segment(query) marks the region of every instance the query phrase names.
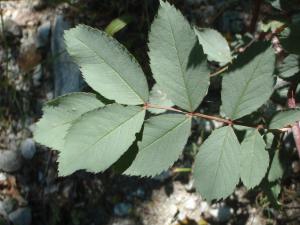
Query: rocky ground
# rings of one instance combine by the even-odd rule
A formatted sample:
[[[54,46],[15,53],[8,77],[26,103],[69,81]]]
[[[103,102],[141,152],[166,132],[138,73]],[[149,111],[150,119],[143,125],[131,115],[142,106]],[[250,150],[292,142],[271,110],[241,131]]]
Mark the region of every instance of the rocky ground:
[[[95,175],[80,171],[66,178],[58,178],[56,161],[57,153],[36,144],[32,138],[35,123],[42,114],[41,109],[44,102],[65,93],[86,89],[77,67],[71,61],[65,51],[62,36],[64,30],[80,22],[103,29],[111,20],[125,12],[135,15],[134,23],[116,37],[129,48],[141,63],[145,71],[149,74],[146,52],[147,31],[157,7],[153,0],[145,5],[142,1],[104,1],[100,4],[95,1],[65,1],[21,0],[19,1],[1,1],[0,44],[0,203],[1,224],[13,224],[18,225],[41,224],[54,225],[58,224],[105,225],[141,225],[246,224],[299,224],[299,183],[288,182],[284,198],[288,211],[278,211],[270,208],[265,196],[246,192],[243,187],[239,187],[233,195],[225,201],[211,204],[205,201],[196,193],[189,173],[179,173],[174,170],[166,172],[153,179],[130,178],[109,172]],[[174,1],[190,20],[200,25],[214,24],[230,39],[232,34],[242,32],[249,20],[249,13],[243,10],[247,1],[230,7],[223,1],[190,1]],[[175,167],[191,167],[193,146],[191,143]],[[209,132],[211,125],[201,121],[195,125],[195,130],[205,129]],[[293,165],[293,176],[299,176],[300,167],[297,160]]]

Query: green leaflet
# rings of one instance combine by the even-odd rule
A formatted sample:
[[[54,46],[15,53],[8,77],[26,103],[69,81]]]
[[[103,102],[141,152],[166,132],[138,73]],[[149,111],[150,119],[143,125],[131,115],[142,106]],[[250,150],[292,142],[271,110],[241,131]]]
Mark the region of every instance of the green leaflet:
[[[201,146],[199,152],[196,157],[194,168],[194,175],[196,188],[200,193],[203,198],[209,200],[225,198],[232,193],[236,185],[238,184],[240,176],[240,145],[232,128],[228,126],[215,130]]]
[[[271,182],[275,181],[281,178],[282,178],[284,171],[283,165],[281,164],[280,159],[279,150],[276,150],[272,160],[268,174],[268,181]]]
[[[66,31],[64,36],[68,51],[76,63],[80,66],[83,76],[86,81],[94,90],[98,92],[106,98],[114,100],[118,103],[132,105],[142,104],[148,101],[148,87],[145,76],[139,64],[129,52],[117,41],[102,31],[94,29],[84,25],[78,25],[77,27]]]
[[[150,65],[155,79],[159,86],[168,96],[174,104],[188,111],[194,111],[202,101],[207,92],[209,84],[209,72],[205,56],[201,47],[197,41],[196,35],[182,14],[167,2],[160,1],[160,6],[157,17],[152,24],[149,39],[149,49]]]
[[[107,32],[109,35],[114,36],[114,34],[118,32],[123,29],[123,28],[127,26],[127,24],[131,22],[132,21],[132,17],[129,15],[123,15],[111,21],[109,25],[106,27],[105,32]]]
[[[104,104],[95,97],[97,96],[93,94],[81,93],[72,93],[60,97],[47,103],[43,108],[44,115],[43,116],[36,125],[36,128],[34,132],[34,137],[35,141],[52,149],[61,151],[63,147],[64,143],[64,139],[70,126],[72,122],[78,118],[83,114],[94,109],[104,106]]]
[[[183,149],[185,145],[190,134],[191,124],[191,118],[184,115],[178,114],[165,114],[157,116],[151,118],[145,122],[144,130],[142,140],[138,145],[139,149],[138,153],[135,159],[129,168],[124,173],[128,175],[143,176],[153,176],[157,175],[167,169],[177,160]]]
[[[231,62],[232,58],[229,46],[225,38],[217,31],[213,29],[205,28],[194,28],[196,34],[198,38],[199,42],[202,46],[204,51],[208,56],[209,61],[214,61],[218,62],[222,65]]]
[[[288,126],[292,126],[296,121],[300,121],[300,110],[298,109],[290,109],[292,110],[282,111],[277,113],[272,119],[269,125],[269,128],[272,129],[280,129]]]
[[[280,77],[284,78],[288,78],[293,76],[297,74],[300,70],[300,56],[293,54],[291,54],[287,56],[278,67],[278,72]]]
[[[152,88],[151,92],[150,93],[149,99],[149,103],[155,105],[166,107],[170,107],[174,106],[173,102],[172,101],[168,99],[167,95],[159,88],[157,84],[155,84]],[[157,114],[165,112],[167,110],[163,109],[149,108],[148,110],[152,113]]]
[[[261,181],[265,175],[268,169],[269,163],[269,153],[265,150],[266,146],[265,142],[264,142],[263,138],[257,130],[252,131],[243,141],[241,145],[241,179],[246,187],[250,189],[258,185]]]
[[[275,55],[272,48],[267,48],[266,44],[262,43],[256,43],[238,58],[228,75],[224,75],[222,85],[222,111],[230,118],[234,120],[240,118],[253,112],[266,102],[270,97],[273,91],[273,86],[274,80],[273,75],[275,60]],[[258,51],[260,54],[256,55]]]
[[[64,176],[68,175],[78,170],[83,169],[92,172],[98,172],[103,171],[106,169],[119,159],[123,153],[127,150],[136,138],[136,133],[139,132],[144,121],[145,111],[142,107],[130,106],[125,107],[117,104],[113,104],[85,114],[72,125],[65,139],[65,145],[59,156],[59,175]]]

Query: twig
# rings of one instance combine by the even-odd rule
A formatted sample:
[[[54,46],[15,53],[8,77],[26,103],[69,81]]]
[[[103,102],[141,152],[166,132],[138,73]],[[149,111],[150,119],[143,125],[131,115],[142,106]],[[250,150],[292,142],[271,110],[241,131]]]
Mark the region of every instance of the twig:
[[[181,110],[177,109],[176,109],[172,107],[168,107],[156,105],[151,104],[147,103],[144,105],[145,110],[146,109],[150,108],[161,109],[162,109],[170,111],[173,111],[185,114],[187,113]]]
[[[208,115],[199,113],[195,113],[185,112],[181,110],[171,107],[167,107],[163,106],[155,105],[147,103],[144,106],[145,109],[152,108],[160,109],[164,109],[166,110],[178,112],[184,114],[188,116],[193,116],[198,117],[209,120],[213,120],[225,123],[229,125],[232,125],[233,123],[232,121],[218,117]]]
[[[226,66],[222,67],[216,71],[210,74],[210,77],[213,77],[220,74],[221,73],[227,70],[229,67],[227,64]]]
[[[233,125],[233,122],[230,120],[225,119],[218,117],[208,115],[199,113],[191,113],[192,116],[194,116],[209,120],[212,120],[225,123],[229,125]]]
[[[295,142],[299,157],[300,159],[300,131],[299,122],[297,121],[292,127],[292,131],[294,140]],[[296,108],[296,102],[295,97],[294,95],[298,84],[297,83],[293,83],[295,84],[292,84],[288,92],[288,107],[291,108]]]
[[[253,8],[252,19],[249,27],[249,31],[250,33],[254,33],[255,32],[258,19],[260,13],[261,3],[262,5],[262,0],[255,0],[255,4]]]

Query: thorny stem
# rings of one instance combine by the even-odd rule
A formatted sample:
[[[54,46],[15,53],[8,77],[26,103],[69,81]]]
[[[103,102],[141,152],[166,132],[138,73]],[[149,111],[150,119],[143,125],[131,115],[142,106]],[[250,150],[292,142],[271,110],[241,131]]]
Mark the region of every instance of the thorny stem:
[[[194,112],[188,112],[177,109],[176,108],[163,106],[155,105],[149,103],[145,103],[144,106],[144,108],[145,110],[150,108],[159,109],[163,109],[168,111],[172,111],[180,113],[190,117],[197,117],[208,120],[212,120],[216,121],[221,122],[230,126],[237,125],[254,128],[259,130],[260,129],[267,129],[261,124],[254,126],[243,124],[237,121],[233,121],[229,119],[225,119],[220,117],[208,115],[200,113]],[[283,128],[281,129],[278,131],[285,132],[291,129],[289,128]]]

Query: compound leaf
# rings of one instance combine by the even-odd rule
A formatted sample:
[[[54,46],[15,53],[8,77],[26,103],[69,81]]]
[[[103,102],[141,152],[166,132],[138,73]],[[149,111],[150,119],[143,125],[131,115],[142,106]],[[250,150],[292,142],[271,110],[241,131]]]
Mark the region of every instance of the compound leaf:
[[[196,157],[194,168],[194,175],[196,188],[205,199],[209,200],[225,198],[232,193],[236,185],[238,184],[240,176],[240,145],[232,128],[228,126],[216,129],[200,147],[199,152]]]
[[[241,179],[246,187],[250,189],[258,185],[267,172],[269,164],[269,153],[265,150],[266,146],[265,142],[264,142],[263,138],[257,130],[254,130],[244,139],[241,145]]]
[[[43,116],[36,125],[36,128],[34,132],[34,139],[39,143],[55,150],[62,150],[64,143],[64,139],[71,124],[75,120],[79,118],[82,114],[100,107],[105,105],[95,97],[97,96],[93,94],[83,93],[72,93],[59,97],[56,99],[48,102],[43,108]]]
[[[266,48],[267,46],[263,43],[257,43],[251,47],[243,54],[238,58],[231,72],[223,77],[222,90],[222,111],[230,118],[234,120],[242,117],[251,113],[257,109],[269,99],[273,91],[273,86],[274,80],[273,75],[275,60],[275,55],[272,48]],[[258,51],[260,54],[256,55]]]
[[[174,104],[169,98],[168,100],[167,94],[162,91],[156,83],[152,88],[152,89],[150,93],[149,99],[149,103],[155,105],[166,107],[170,107],[174,106]],[[163,109],[149,108],[148,110],[152,113],[157,114],[165,112],[167,110]]]
[[[135,159],[129,168],[124,173],[128,175],[145,176],[154,176],[166,170],[177,160],[183,149],[185,145],[190,134],[191,124],[191,118],[184,115],[178,114],[166,114],[157,116],[151,118],[145,122],[144,130],[142,140],[138,145],[139,149],[138,153]]]
[[[142,107],[130,106],[125,107],[117,104],[113,104],[85,114],[79,119],[74,122],[69,131],[65,139],[65,145],[59,156],[59,172],[60,176],[66,176],[78,170],[83,169],[92,172],[99,172],[106,169],[119,159],[126,150],[131,146],[136,137],[136,133],[139,132],[144,121],[145,111]]]
[[[300,70],[300,56],[294,54],[290,54],[285,58],[279,66],[278,68],[279,76],[283,78],[288,78],[293,76],[299,72]]]
[[[73,57],[74,61],[79,65],[84,78],[89,85],[96,91],[108,99],[114,100],[119,103],[133,105],[142,104],[148,101],[148,86],[143,72],[140,66],[133,56],[117,41],[104,32],[84,25],[79,25],[75,28],[73,28],[65,32],[65,40],[69,54]]]
[[[218,62],[222,65],[231,62],[232,58],[230,50],[228,43],[224,37],[217,31],[213,29],[208,28],[204,28],[198,29],[200,28],[194,28],[196,34],[198,38],[199,42],[202,46],[204,51],[208,56],[209,60]]]
[[[149,49],[150,65],[155,79],[159,86],[168,96],[174,104],[188,111],[194,111],[198,106],[207,92],[209,84],[209,71],[207,67],[207,63],[202,49],[197,40],[196,35],[183,15],[167,2],[160,1],[160,6],[157,17],[152,24],[149,39]]]
[[[272,119],[269,126],[270,129],[280,129],[288,126],[292,126],[295,122],[300,121],[300,110],[298,109],[290,109],[292,110],[282,111],[277,113]]]

